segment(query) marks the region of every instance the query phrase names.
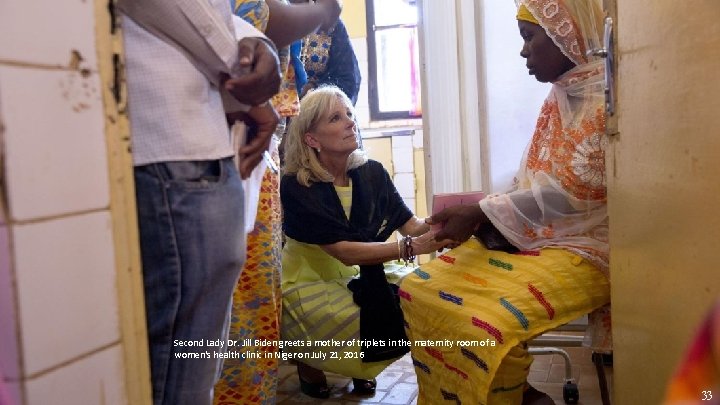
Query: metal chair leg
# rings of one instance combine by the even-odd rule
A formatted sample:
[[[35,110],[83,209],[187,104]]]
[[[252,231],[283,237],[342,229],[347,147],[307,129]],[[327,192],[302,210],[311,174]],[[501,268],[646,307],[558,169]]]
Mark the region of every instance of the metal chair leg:
[[[565,367],[565,376],[563,388],[563,399],[566,404],[577,404],[579,400],[579,392],[577,384],[573,377],[572,370],[571,359],[566,351],[557,347],[532,347],[528,349],[531,355],[548,355],[557,354],[563,356]]]
[[[601,395],[602,405],[610,405],[610,399],[604,367],[603,357],[601,353],[592,352],[592,360],[595,366],[598,377],[599,387]]]

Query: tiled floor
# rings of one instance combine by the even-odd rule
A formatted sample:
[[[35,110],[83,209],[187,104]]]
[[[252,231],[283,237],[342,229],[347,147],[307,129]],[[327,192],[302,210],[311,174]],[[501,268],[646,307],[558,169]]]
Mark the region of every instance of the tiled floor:
[[[536,388],[550,395],[557,404],[564,404],[562,396],[562,388],[564,384],[565,365],[563,358],[559,355],[537,355],[532,366],[527,380]],[[574,377],[579,389],[579,404],[588,405],[602,405],[597,374],[591,359],[591,351],[586,348],[564,348],[571,358],[572,369]],[[612,367],[605,367],[605,371],[609,392],[612,392]]]
[[[409,355],[407,355],[393,364],[378,376],[378,385],[376,393],[373,397],[360,397],[352,394],[352,380],[348,378],[328,373],[328,381],[331,386],[331,398],[323,401],[306,396],[300,392],[298,379],[294,365],[282,364],[280,370],[280,382],[278,392],[278,405],[310,404],[333,405],[383,404],[415,405],[418,393],[415,373]],[[562,397],[562,389],[564,382],[564,363],[561,355],[542,355],[535,357],[528,379],[535,388],[549,394],[557,404],[564,404]],[[591,361],[591,352],[584,348],[565,348],[571,358],[574,377],[579,388],[581,405],[600,405],[601,401],[597,377],[594,366]],[[612,389],[612,368],[605,367],[609,385]]]

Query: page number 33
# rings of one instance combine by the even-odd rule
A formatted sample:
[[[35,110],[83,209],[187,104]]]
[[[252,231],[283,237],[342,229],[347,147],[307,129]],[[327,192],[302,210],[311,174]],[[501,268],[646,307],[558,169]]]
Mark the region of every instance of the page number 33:
[[[712,399],[712,392],[708,390],[709,391],[702,391],[703,398],[701,399],[704,401],[708,401]]]

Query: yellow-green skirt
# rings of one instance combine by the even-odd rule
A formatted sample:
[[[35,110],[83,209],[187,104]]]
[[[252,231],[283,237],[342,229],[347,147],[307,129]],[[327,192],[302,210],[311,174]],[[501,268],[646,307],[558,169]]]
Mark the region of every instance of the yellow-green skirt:
[[[402,281],[400,294],[420,390],[418,404],[438,404],[450,400],[476,404],[503,404],[520,403],[523,389],[532,359],[525,350],[524,343],[536,336],[579,317],[609,302],[609,281],[601,272],[583,258],[562,249],[552,249],[514,254],[487,250],[477,239],[471,239],[459,247],[422,266]]]
[[[282,350],[286,358],[293,359],[322,370],[354,378],[371,379],[375,377],[396,359],[377,362],[363,362],[359,338],[359,319],[360,309],[353,301],[353,294],[346,286],[358,272],[357,268],[345,266],[315,245],[304,244],[288,238],[283,253],[283,293],[281,339],[286,343]],[[409,267],[405,267],[395,264],[385,264],[385,271],[388,281],[396,283],[414,270]]]

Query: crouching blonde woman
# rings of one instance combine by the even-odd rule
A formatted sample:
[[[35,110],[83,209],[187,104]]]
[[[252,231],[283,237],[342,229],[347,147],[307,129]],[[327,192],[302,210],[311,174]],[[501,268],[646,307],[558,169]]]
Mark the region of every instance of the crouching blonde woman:
[[[397,288],[386,280],[396,281],[410,270],[397,266],[383,266],[386,262],[432,252],[446,244],[435,240],[428,224],[415,216],[403,201],[381,163],[368,159],[358,145],[358,136],[351,101],[335,86],[317,88],[303,98],[299,115],[290,124],[285,153],[286,166],[280,189],[283,212],[283,229],[287,237],[283,252],[282,269],[283,309],[281,335],[283,340],[306,344],[302,346],[288,346],[284,350],[298,359],[298,372],[303,393],[318,398],[327,398],[330,392],[323,371],[330,371],[353,378],[354,392],[361,394],[374,394],[375,377],[393,361],[408,351],[407,345],[389,345],[405,338],[403,317],[397,301]],[[396,241],[386,241],[395,230],[407,236]]]

